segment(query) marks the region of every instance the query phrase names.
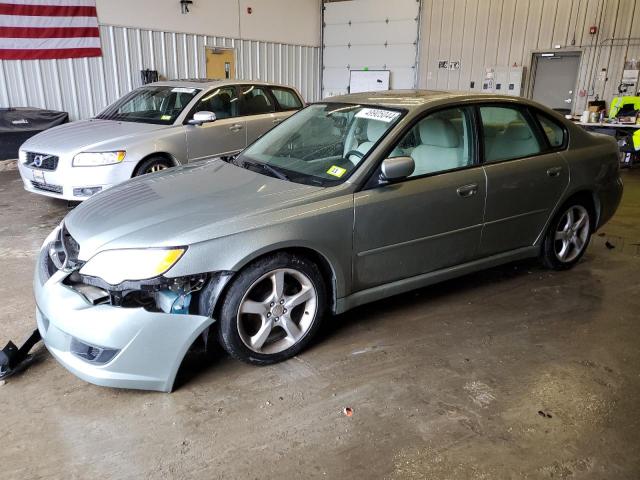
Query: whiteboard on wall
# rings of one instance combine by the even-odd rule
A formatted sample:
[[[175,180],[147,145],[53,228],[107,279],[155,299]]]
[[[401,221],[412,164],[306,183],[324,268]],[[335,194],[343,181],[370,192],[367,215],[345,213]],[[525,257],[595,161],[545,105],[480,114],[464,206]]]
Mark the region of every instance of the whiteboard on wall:
[[[420,7],[421,2],[414,0],[352,0],[324,3],[323,54],[322,77],[322,97],[328,97],[347,93],[350,85],[350,72],[356,70],[390,70],[390,89],[411,89],[416,87],[416,65],[419,25]]]
[[[390,70],[350,70],[349,92],[354,93],[389,90],[390,86]]]

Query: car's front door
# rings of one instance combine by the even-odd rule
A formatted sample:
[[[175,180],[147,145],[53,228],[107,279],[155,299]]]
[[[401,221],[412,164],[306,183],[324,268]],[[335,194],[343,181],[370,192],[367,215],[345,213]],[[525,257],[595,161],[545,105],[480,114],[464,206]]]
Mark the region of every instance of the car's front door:
[[[250,144],[283,120],[289,116],[292,112],[287,112],[277,111],[275,100],[266,86],[258,85],[244,85],[240,87],[241,93],[239,106],[241,114],[246,121],[247,127],[247,143]]]
[[[214,88],[206,93],[199,101],[188,117],[187,121],[192,118],[195,113],[203,111],[211,111],[217,116],[215,121],[199,125],[185,125],[189,160],[191,161],[215,155],[235,153],[245,148],[247,141],[247,135],[246,120],[239,115],[238,100],[238,93],[234,86]]]
[[[485,175],[481,165],[477,165],[471,110],[452,108],[433,113],[420,120],[397,145],[390,156],[412,156],[416,165],[414,173],[404,181],[369,188],[355,194],[354,255],[354,286],[356,291],[430,272],[469,261],[475,258],[482,227],[486,189]]]
[[[482,257],[533,245],[543,229],[549,217],[569,182],[568,165],[561,153],[550,149],[544,134],[527,111],[513,106],[493,105],[479,107],[482,122],[484,153],[484,168],[487,178],[487,199],[485,220],[479,252]]]

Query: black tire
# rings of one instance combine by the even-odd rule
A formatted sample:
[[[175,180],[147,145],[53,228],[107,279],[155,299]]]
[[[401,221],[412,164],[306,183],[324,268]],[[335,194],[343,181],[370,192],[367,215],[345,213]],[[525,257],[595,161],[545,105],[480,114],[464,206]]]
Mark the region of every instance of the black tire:
[[[135,177],[149,173],[153,173],[157,168],[157,171],[173,167],[174,163],[170,160],[164,157],[158,156],[152,156],[142,161],[136,168],[133,175]]]
[[[545,235],[542,247],[541,259],[544,266],[550,269],[557,270],[566,270],[571,268],[578,263],[586,251],[588,247],[593,229],[593,225],[594,217],[590,206],[577,197],[576,199],[570,200],[561,207],[549,226]],[[572,209],[574,213],[583,211],[586,216],[586,227],[580,249],[573,245],[573,249],[567,257],[563,261],[558,250],[562,251],[564,240],[555,238],[567,223],[567,215]]]
[[[234,358],[255,365],[269,365],[291,358],[304,349],[312,340],[319,328],[325,312],[327,300],[326,288],[319,267],[305,257],[284,252],[280,252],[260,259],[252,263],[239,272],[226,291],[220,310],[218,335],[221,346]],[[265,352],[257,351],[249,347],[247,342],[251,336],[247,331],[246,322],[259,324],[265,326],[266,317],[261,314],[239,314],[241,304],[246,301],[267,306],[264,315],[269,315],[272,321],[278,322],[276,310],[278,302],[270,303],[268,299],[275,295],[275,287],[273,292],[268,291],[269,286],[274,284],[273,275],[283,270],[296,272],[308,280],[307,287],[313,287],[315,294],[313,305],[315,313],[312,319],[308,301],[301,305],[292,307],[287,316],[281,313],[280,325],[275,324],[269,329],[271,333],[264,345],[268,348],[290,341],[286,330],[282,325],[286,324],[285,317],[296,322],[296,327],[305,333],[294,343],[281,351]],[[261,289],[265,292],[265,300],[261,298],[254,302],[250,296]],[[295,287],[296,278],[284,272],[283,276],[290,284],[286,288]],[[282,295],[283,303],[285,298],[290,299],[296,294],[295,290],[289,290]],[[300,282],[301,290],[306,287]],[[271,337],[276,338],[269,344]],[[292,292],[291,296],[287,296],[288,292]],[[254,327],[259,331],[262,327]],[[283,333],[286,337],[279,338]],[[294,319],[294,314],[300,319]]]

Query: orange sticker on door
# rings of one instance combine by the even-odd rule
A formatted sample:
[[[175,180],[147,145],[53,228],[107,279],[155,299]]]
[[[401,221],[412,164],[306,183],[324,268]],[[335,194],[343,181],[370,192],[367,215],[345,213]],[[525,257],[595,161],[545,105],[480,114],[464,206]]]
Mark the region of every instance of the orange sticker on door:
[[[343,176],[346,172],[347,170],[343,168],[333,165],[327,171],[328,174],[339,178]]]

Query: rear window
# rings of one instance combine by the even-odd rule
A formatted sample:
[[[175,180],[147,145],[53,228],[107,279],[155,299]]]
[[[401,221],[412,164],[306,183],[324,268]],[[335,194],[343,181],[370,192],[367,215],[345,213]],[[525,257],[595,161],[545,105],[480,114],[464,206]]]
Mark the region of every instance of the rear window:
[[[294,109],[298,109],[302,108],[302,104],[300,100],[296,94],[292,91],[288,89],[272,87],[272,92],[276,99],[280,107],[284,110]]]
[[[554,148],[558,148],[563,146],[565,142],[565,132],[563,127],[556,122],[552,120],[547,117],[540,114],[536,114],[536,117],[540,123],[543,130],[548,140],[550,145]]]

